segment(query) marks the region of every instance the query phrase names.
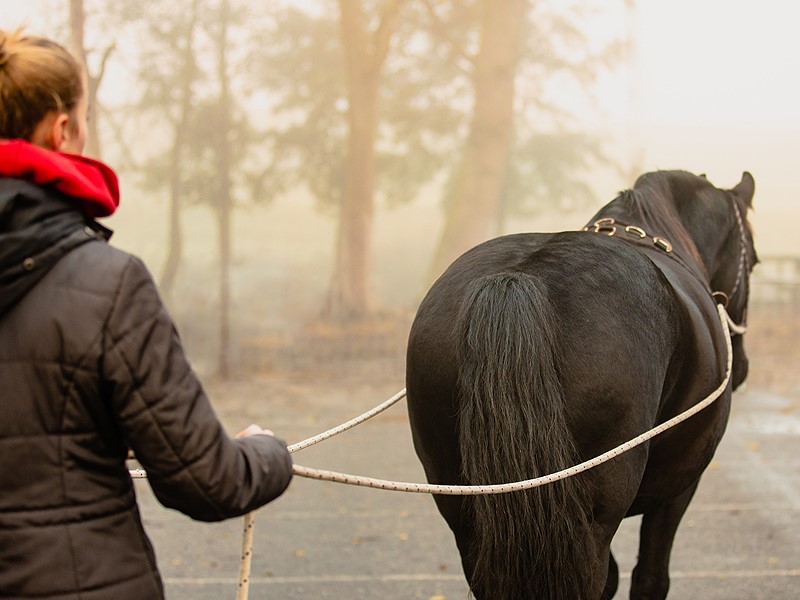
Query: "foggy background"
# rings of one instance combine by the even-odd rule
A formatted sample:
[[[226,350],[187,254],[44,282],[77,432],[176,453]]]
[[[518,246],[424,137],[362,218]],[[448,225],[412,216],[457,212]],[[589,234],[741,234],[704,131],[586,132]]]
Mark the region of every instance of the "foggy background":
[[[800,102],[798,5],[776,0],[528,0],[0,0],[0,27],[55,37],[85,60],[91,80],[90,153],[113,166],[121,178],[121,207],[103,223],[116,231],[110,243],[143,258],[158,284],[194,366],[229,434],[256,422],[292,443],[358,415],[403,387],[406,340],[417,306],[434,278],[459,253],[490,237],[512,232],[575,230],[644,172],[668,168],[706,174],[717,187],[732,188],[746,169],[756,178],[755,210],[750,215],[760,259],[752,280],[747,348],[751,366],[746,389],[735,394],[729,428],[675,542],[671,598],[797,598],[797,443],[800,438],[800,251],[796,243],[800,220]],[[430,499],[296,479],[283,499],[259,512],[251,585],[256,598],[460,598],[467,594],[453,539]],[[195,600],[231,596],[238,582],[241,523],[198,524],[160,506],[142,479],[136,493],[170,598]],[[403,405],[298,458],[305,464],[399,480],[422,481]],[[615,540],[624,597],[636,556],[636,519],[624,522]]]
[[[793,315],[798,256],[800,123],[799,45],[794,34],[800,8],[785,2],[585,0],[496,3],[491,18],[480,2],[443,0],[273,1],[261,4],[236,0],[152,0],[130,3],[89,0],[0,0],[0,27],[54,37],[85,57],[92,80],[94,143],[87,151],[114,166],[121,178],[122,206],[105,224],[116,231],[111,243],[143,258],[156,278],[196,368],[205,377],[244,377],[253,373],[311,379],[392,379],[402,388],[405,340],[413,312],[433,279],[458,253],[489,237],[511,232],[577,229],[644,171],[678,168],[705,174],[718,187],[732,188],[747,169],[756,179],[754,223],[762,273],[754,282],[753,321],[762,323],[752,374],[753,381],[796,395],[797,320]]]

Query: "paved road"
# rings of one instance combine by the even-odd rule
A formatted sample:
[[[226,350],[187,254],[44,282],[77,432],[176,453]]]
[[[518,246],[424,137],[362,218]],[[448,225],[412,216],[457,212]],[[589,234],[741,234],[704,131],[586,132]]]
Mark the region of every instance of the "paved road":
[[[430,497],[357,488],[296,478],[283,498],[257,512],[250,599],[465,599],[467,588],[452,538]],[[737,393],[730,427],[678,533],[673,554],[671,600],[795,600],[800,597],[800,401],[753,390]],[[154,543],[170,600],[194,600],[236,598],[242,520],[210,525],[197,523],[156,504],[145,481],[136,483],[146,527]],[[404,403],[357,429],[295,455],[297,463],[392,479],[423,481],[422,471],[413,452]],[[323,400],[312,398],[277,408],[251,406],[245,416],[220,404],[220,415],[232,430],[251,420],[266,422],[293,443],[343,421],[391,396],[397,390],[377,387]],[[617,598],[626,598],[636,554],[637,519],[624,522],[613,545],[623,576]]]

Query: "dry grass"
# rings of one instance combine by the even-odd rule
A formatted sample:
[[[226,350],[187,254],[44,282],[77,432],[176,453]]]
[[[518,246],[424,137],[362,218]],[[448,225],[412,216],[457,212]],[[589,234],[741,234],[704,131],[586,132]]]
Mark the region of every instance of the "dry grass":
[[[243,340],[240,350],[241,363],[245,368],[264,374],[271,374],[294,379],[304,379],[313,378],[321,383],[338,382],[342,384],[361,383],[396,383],[401,388],[404,380],[405,355],[408,332],[413,317],[413,313],[398,311],[375,316],[365,321],[346,324],[334,324],[320,320],[313,320],[296,329],[274,333],[266,333]]]
[[[322,383],[338,382],[343,385],[358,383],[396,383],[398,387],[403,385],[407,335],[413,316],[412,311],[399,311],[378,316],[358,324],[336,325],[314,320],[295,330],[262,334],[241,340],[240,365],[246,371],[298,380],[314,379]],[[800,397],[800,315],[789,306],[763,304],[752,307],[745,347],[750,359],[749,386],[792,397]]]

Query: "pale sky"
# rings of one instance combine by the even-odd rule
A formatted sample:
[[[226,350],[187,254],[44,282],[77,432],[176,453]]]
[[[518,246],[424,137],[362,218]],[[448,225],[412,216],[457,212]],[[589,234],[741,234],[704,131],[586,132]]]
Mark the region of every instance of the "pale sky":
[[[800,64],[800,43],[797,36],[800,4],[783,0],[761,0],[757,2],[741,0],[646,0],[640,3],[639,69],[642,80],[642,119],[658,124],[767,126],[783,129],[800,129],[800,80],[797,75]]]

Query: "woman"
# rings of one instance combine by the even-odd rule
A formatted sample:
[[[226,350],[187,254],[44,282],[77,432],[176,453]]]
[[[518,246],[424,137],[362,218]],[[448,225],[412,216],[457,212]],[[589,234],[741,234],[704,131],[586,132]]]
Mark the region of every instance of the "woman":
[[[125,460],[130,447],[148,473],[150,485],[159,501],[196,519],[214,521],[242,515],[278,497],[290,483],[292,466],[286,445],[258,426],[250,426],[233,440],[226,435],[186,357],[152,279],[141,260],[108,246],[109,231],[93,220],[113,213],[119,202],[117,178],[108,166],[81,155],[86,138],[86,78],[81,67],[66,50],[51,40],[0,30],[0,451],[0,598],[47,598],[63,600],[142,600],[163,598],[163,589],[152,548],[144,532]]]

